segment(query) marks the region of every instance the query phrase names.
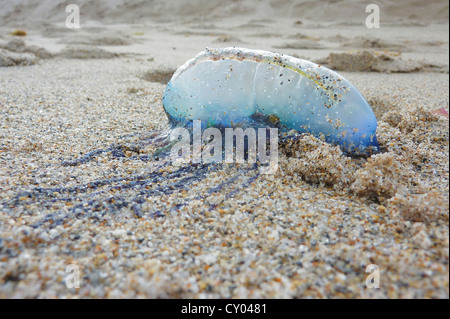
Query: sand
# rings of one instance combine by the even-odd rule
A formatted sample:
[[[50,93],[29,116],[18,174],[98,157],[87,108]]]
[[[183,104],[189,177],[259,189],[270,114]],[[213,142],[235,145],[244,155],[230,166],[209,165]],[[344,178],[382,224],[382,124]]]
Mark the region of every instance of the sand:
[[[448,1],[435,1],[424,12],[419,1],[382,1],[381,29],[365,29],[365,8],[354,1],[324,3],[269,1],[256,5],[252,1],[228,3],[220,11],[213,1],[192,1],[175,5],[160,1],[144,8],[140,1],[81,1],[81,30],[65,29],[64,1],[0,1],[0,181],[0,298],[449,298],[449,125],[449,84]],[[169,125],[161,101],[165,85],[176,68],[206,47],[236,46],[281,52],[336,68],[361,91],[373,108],[378,120],[378,138],[382,152],[370,157],[348,158],[340,149],[311,136],[295,134],[281,145],[278,173],[264,176],[254,165],[195,165],[173,166],[163,156],[157,160],[151,155],[163,145],[157,138]],[[366,288],[367,265],[376,264],[380,271],[380,288]],[[67,288],[68,265],[79,266],[80,288]],[[16,29],[26,31],[26,37],[11,36]]]

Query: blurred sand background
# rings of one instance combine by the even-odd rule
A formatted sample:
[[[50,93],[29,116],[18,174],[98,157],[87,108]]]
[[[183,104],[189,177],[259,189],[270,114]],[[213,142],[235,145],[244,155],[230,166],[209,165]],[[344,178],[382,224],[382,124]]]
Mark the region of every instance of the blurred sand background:
[[[379,1],[381,28],[369,29],[365,26],[367,2],[350,0],[318,1],[220,1],[216,0],[172,1],[74,1],[0,0],[0,298],[115,298],[120,297],[185,298],[449,298],[449,251],[448,214],[449,6],[448,1]],[[236,46],[274,51],[310,60],[338,70],[358,88],[372,106],[379,122],[378,137],[383,153],[367,158],[348,158],[339,149],[307,135],[298,138],[288,145],[280,145],[280,168],[276,175],[260,176],[253,167],[189,165],[181,168],[163,164],[149,157],[158,147],[155,137],[168,125],[161,101],[165,86],[177,67],[207,47]],[[80,29],[66,29],[66,6],[71,3],[80,5]],[[78,264],[82,278],[79,289],[68,289],[65,284],[67,265]],[[381,288],[367,289],[365,267],[375,263],[381,271]]]

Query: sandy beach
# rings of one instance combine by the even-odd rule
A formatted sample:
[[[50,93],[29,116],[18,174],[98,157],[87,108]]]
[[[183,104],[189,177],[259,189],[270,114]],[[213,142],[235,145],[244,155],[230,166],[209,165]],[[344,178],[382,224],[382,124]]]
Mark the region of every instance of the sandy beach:
[[[80,7],[80,28],[66,28],[68,1],[0,0],[0,298],[449,298],[449,1],[379,1],[380,28],[366,28],[366,4],[359,1],[232,1],[155,1],[150,4],[139,0],[75,1]],[[168,159],[151,156],[163,146],[159,138],[170,126],[162,102],[164,88],[177,68],[204,49],[232,46],[273,51],[315,62],[337,71],[355,85],[369,103],[377,118],[380,153],[365,157],[349,157],[336,147],[308,134],[300,135],[279,144],[279,168],[275,174],[261,174],[253,164],[188,164],[174,167]],[[379,271],[380,288],[366,287],[367,265],[375,265]],[[74,266],[79,277],[79,287],[68,287],[67,280]]]

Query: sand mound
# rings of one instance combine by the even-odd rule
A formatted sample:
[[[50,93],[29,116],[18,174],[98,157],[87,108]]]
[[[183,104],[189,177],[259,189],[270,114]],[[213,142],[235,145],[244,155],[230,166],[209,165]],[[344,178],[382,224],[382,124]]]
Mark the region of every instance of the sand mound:
[[[300,176],[307,182],[315,184],[319,184],[329,186],[343,187],[348,186],[352,179],[351,169],[354,168],[351,158],[344,156],[338,146],[331,145],[317,138],[310,135],[303,135],[300,137],[297,136],[284,142],[281,146],[281,151],[288,157],[281,160],[281,168],[287,175]]]
[[[372,71],[376,72],[399,73],[405,73],[423,71],[431,71],[446,72],[446,70],[439,66],[435,65],[431,65],[423,62],[411,60],[402,60],[400,52],[392,52],[386,51],[382,52],[365,50],[359,50],[340,53],[330,53],[328,60],[330,69],[331,68],[338,71],[363,72],[367,72]]]
[[[163,68],[164,69],[151,70],[147,72],[142,75],[142,79],[147,80],[145,81],[160,83],[166,85],[170,80],[173,74],[176,70]]]
[[[63,58],[70,59],[109,59],[114,58],[119,56],[119,54],[107,51],[100,48],[87,46],[69,46],[58,55]]]
[[[393,50],[404,51],[406,47],[404,45],[396,43],[375,38],[368,38],[363,36],[359,36],[344,42],[341,46],[344,48],[348,48],[350,47],[354,48],[369,49],[376,49]]]
[[[330,187],[344,191],[362,199],[384,204],[390,203],[389,209],[399,211],[406,220],[437,219],[436,215],[442,216],[445,198],[445,194],[433,195],[433,201],[436,205],[428,208],[418,204],[428,193],[432,192],[436,185],[431,185],[426,182],[432,175],[436,173],[436,169],[445,170],[445,163],[441,159],[443,153],[448,152],[448,118],[420,108],[409,110],[397,109],[388,103],[384,103],[385,110],[379,110],[383,116],[379,120],[379,126],[377,133],[382,152],[367,158],[350,158],[344,155],[339,148],[307,134],[301,135],[294,133],[280,143],[280,149],[283,155],[280,161],[281,170],[293,180],[299,179],[308,183]],[[447,183],[444,179],[442,183],[443,188]]]
[[[315,40],[305,39],[304,40],[300,40],[293,42],[287,43],[280,46],[274,46],[275,48],[282,49],[291,49],[304,50],[323,49],[324,47],[322,44]]]
[[[37,63],[35,56],[25,53],[26,54],[21,54],[0,49],[0,67],[12,66],[21,65],[33,65]]]
[[[413,183],[414,176],[410,168],[406,167],[404,163],[399,156],[393,153],[386,153],[384,154],[378,154],[373,156],[365,163],[364,167],[355,172],[355,181],[350,188],[353,193],[360,197],[370,199],[381,203],[395,195],[397,192],[406,191],[408,185]]]
[[[415,194],[406,196],[402,194],[398,194],[389,200],[388,205],[389,208],[400,213],[407,221],[418,222],[429,223],[441,219],[448,222],[449,218],[449,200],[439,192],[434,190],[424,194]]]
[[[131,45],[133,42],[131,38],[126,36],[115,35],[91,36],[80,35],[75,37],[74,36],[64,39],[64,43],[75,45],[84,45],[105,46],[122,46]]]
[[[7,42],[0,41],[0,67],[4,66],[27,65],[33,65],[37,63],[40,59],[48,59],[54,56],[43,48],[35,46],[27,46],[23,40],[19,39],[13,39]]]

